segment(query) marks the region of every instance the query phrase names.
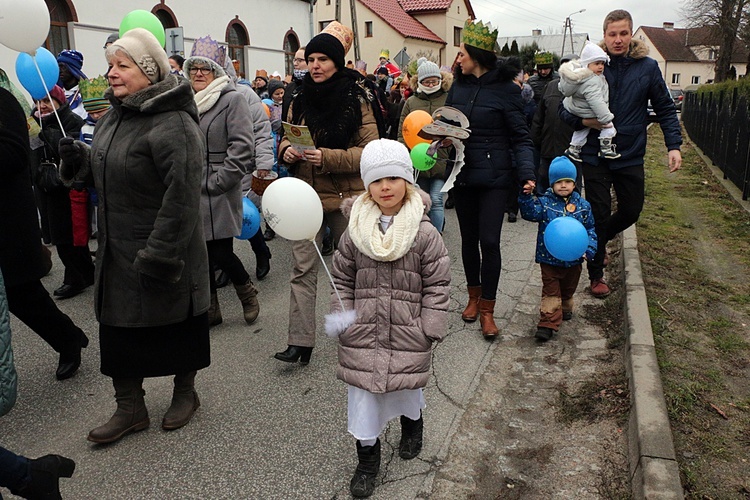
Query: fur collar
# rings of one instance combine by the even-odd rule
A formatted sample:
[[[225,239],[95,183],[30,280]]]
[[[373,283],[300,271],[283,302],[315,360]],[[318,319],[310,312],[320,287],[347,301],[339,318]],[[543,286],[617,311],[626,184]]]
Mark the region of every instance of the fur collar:
[[[441,71],[440,73],[442,79],[441,88],[446,94],[450,89],[454,78],[452,73]],[[419,76],[415,75],[410,78],[409,83],[410,88],[414,89],[418,89],[418,77]],[[414,95],[416,95],[421,98],[428,98],[431,96],[427,96],[417,91]],[[433,96],[437,94],[432,94]]]
[[[562,64],[559,69],[559,74],[560,78],[573,84],[577,84],[583,82],[595,74],[587,67],[582,66],[575,60]]]
[[[630,57],[634,59],[641,59],[649,55],[649,49],[647,45],[643,41],[635,39],[631,39],[628,54],[627,52],[626,57]],[[599,46],[606,52],[609,54],[606,47],[604,40],[599,42]]]
[[[187,79],[170,74],[165,79],[126,97],[121,101],[113,95],[111,87],[106,90],[104,96],[116,107],[121,107],[147,114],[156,114],[168,111],[176,111],[181,110],[188,113],[198,122],[198,113],[194,98],[192,87]]]

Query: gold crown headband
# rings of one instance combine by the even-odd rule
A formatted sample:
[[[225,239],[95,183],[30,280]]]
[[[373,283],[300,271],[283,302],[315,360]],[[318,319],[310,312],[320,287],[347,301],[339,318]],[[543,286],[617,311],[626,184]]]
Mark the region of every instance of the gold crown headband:
[[[494,52],[498,34],[498,30],[493,28],[491,23],[484,24],[481,20],[476,22],[472,21],[470,18],[465,23],[462,35],[462,41],[465,45],[469,45],[487,51]]]

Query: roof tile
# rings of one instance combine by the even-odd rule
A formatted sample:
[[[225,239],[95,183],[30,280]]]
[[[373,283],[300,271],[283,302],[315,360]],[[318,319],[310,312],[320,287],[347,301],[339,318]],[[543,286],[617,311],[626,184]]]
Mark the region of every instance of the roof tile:
[[[445,41],[419,21],[408,14],[400,4],[398,0],[358,0],[365,6],[381,18],[389,25],[403,36],[445,44]],[[428,1],[443,1],[441,0],[425,0]]]

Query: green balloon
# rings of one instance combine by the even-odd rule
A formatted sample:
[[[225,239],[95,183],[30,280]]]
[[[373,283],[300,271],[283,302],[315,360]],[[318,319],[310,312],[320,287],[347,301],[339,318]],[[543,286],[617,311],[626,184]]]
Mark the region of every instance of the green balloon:
[[[435,166],[437,158],[437,152],[432,156],[428,156],[427,153],[430,144],[426,143],[419,143],[412,148],[410,155],[414,168],[420,171],[428,171]]]
[[[135,28],[141,28],[145,29],[153,34],[162,47],[164,47],[166,40],[164,27],[159,19],[153,14],[145,10],[134,10],[126,15],[121,22],[119,29],[119,34],[121,38],[126,32]]]

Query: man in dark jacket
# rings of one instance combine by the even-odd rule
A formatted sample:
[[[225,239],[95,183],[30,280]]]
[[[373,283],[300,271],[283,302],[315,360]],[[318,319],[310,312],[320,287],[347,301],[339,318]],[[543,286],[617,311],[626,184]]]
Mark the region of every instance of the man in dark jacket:
[[[19,103],[10,92],[0,88],[0,211],[3,215],[0,219],[0,269],[4,275],[9,311],[47,342],[60,356],[56,376],[60,380],[73,376],[81,364],[81,348],[88,344],[88,339],[82,330],[75,325],[70,318],[59,310],[39,279],[50,270],[44,263],[40,233],[29,168],[29,142],[26,118]]]
[[[552,53],[548,52],[537,52],[534,57],[537,73],[529,78],[527,82],[531,87],[534,92],[534,102],[538,105],[546,88],[551,81],[559,77],[554,70]]]
[[[569,145],[573,132],[573,128],[559,118],[558,109],[563,97],[558,87],[559,75],[547,85],[538,104],[531,126],[531,134],[535,147],[540,153],[540,160],[537,172],[537,193],[541,195],[549,188],[548,171],[552,160],[563,154]],[[561,58],[561,64],[579,57],[574,54],[569,54]],[[581,168],[577,166],[577,173],[576,185],[581,187]]]
[[[682,162],[680,148],[682,141],[681,131],[674,104],[656,61],[648,57],[648,48],[644,42],[632,38],[633,24],[631,15],[626,10],[614,10],[606,16],[604,24],[604,48],[612,60],[604,71],[609,88],[609,104],[617,131],[617,150],[622,156],[615,160],[606,160],[598,157],[598,135],[602,125],[595,119],[582,119],[565,111],[564,106],[559,108],[560,116],[577,130],[587,126],[592,128],[582,152],[582,165],[587,199],[592,206],[599,244],[595,259],[587,264],[592,295],[601,299],[611,292],[603,277],[607,242],[637,221],[644,204],[644,159],[647,135],[647,103],[650,99],[663,133],[668,153],[668,165],[671,173],[678,170]],[[617,195],[617,211],[611,213],[611,190],[613,186]]]

